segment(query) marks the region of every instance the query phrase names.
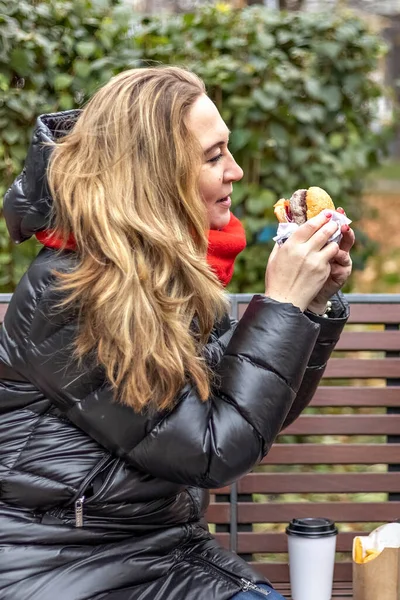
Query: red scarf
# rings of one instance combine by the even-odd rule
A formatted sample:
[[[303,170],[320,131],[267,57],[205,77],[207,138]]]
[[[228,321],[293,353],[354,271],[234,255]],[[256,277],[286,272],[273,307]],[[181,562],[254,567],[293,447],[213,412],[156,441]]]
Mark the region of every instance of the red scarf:
[[[234,268],[234,263],[238,254],[243,251],[246,246],[246,239],[244,227],[240,221],[232,213],[228,224],[220,230],[209,230],[208,235],[208,240],[207,261],[221,282],[225,287],[232,279]]]
[[[231,281],[233,274],[235,260],[238,254],[245,248],[246,244],[245,232],[243,226],[239,220],[232,213],[228,225],[219,230],[209,230],[208,237],[208,244],[207,261],[214,271],[223,285],[225,286]],[[56,237],[53,230],[45,230],[36,233],[36,237],[40,243],[47,247],[58,249],[62,247],[63,243],[61,239]],[[74,236],[71,234],[64,248],[68,250],[75,250],[76,244]]]

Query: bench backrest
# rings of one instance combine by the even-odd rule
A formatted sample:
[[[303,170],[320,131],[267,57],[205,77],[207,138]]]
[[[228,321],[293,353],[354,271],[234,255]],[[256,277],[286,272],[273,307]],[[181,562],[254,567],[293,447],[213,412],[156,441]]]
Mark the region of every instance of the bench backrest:
[[[351,318],[328,365],[324,379],[310,406],[298,420],[283,432],[262,464],[236,484],[213,492],[208,518],[222,544],[242,555],[275,583],[289,581],[285,526],[293,517],[326,516],[336,521],[340,529],[337,546],[338,556],[335,572],[335,582],[352,582],[350,552],[353,538],[356,534],[370,532],[378,523],[400,519],[400,295],[347,295],[351,305]],[[233,317],[240,318],[252,296],[251,295],[231,295]],[[6,310],[10,295],[0,295],[0,323]]]
[[[324,378],[310,406],[298,420],[284,431],[260,466],[229,489],[215,490],[215,498],[208,512],[209,521],[216,524],[217,535],[223,545],[236,551],[249,561],[257,563],[257,568],[275,583],[288,582],[286,524],[294,517],[329,517],[337,523],[340,531],[337,544],[336,582],[351,582],[351,551],[353,537],[359,532],[365,535],[380,523],[400,519],[400,295],[347,295],[352,307],[350,320],[327,367]],[[240,319],[251,296],[239,295],[232,297],[232,313]]]

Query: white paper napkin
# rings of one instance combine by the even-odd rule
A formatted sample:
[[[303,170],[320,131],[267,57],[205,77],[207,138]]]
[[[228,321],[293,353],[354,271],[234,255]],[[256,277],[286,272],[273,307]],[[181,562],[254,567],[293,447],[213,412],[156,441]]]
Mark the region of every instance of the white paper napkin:
[[[294,231],[298,229],[299,225],[295,223],[279,223],[277,230],[277,235],[272,239],[279,245],[283,244],[290,236]],[[332,221],[337,222],[337,230],[331,237],[328,241],[340,243],[342,237],[341,230],[341,226],[345,224],[349,225],[352,221],[344,215],[334,210],[332,216]]]

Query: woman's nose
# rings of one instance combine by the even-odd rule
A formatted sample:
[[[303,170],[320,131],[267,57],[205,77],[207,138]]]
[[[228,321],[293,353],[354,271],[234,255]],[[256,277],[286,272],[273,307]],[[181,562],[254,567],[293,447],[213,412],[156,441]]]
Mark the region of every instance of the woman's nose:
[[[237,163],[233,157],[232,155],[231,157],[231,162],[227,169],[225,171],[225,181],[233,182],[241,180],[244,174],[242,169]]]

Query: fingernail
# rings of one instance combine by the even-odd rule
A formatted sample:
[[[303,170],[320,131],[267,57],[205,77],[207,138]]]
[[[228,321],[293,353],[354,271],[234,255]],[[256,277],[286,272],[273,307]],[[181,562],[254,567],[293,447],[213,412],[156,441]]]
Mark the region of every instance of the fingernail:
[[[325,214],[325,217],[329,219],[332,218],[333,215],[331,211],[327,211],[327,209],[324,214]]]
[[[342,214],[345,214],[345,212],[343,208],[341,207],[339,207],[335,210],[338,210],[336,211]]]
[[[349,224],[348,226],[347,224],[343,226],[343,228],[344,232],[348,232],[350,229]]]

